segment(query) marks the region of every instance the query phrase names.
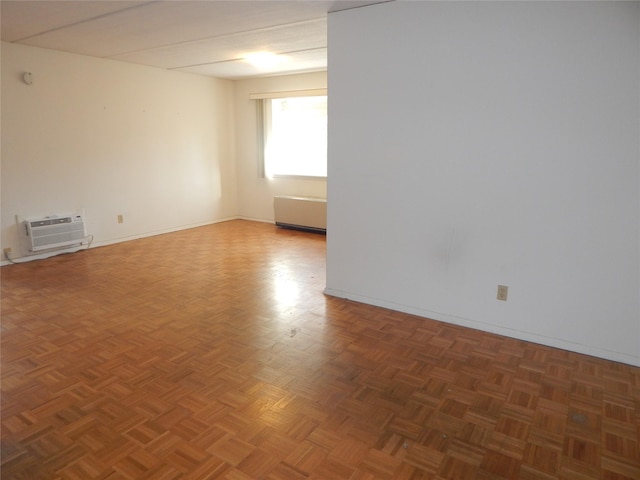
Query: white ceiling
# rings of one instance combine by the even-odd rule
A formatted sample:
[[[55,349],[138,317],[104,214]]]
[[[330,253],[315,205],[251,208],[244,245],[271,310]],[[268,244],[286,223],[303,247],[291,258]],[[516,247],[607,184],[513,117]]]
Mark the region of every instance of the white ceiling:
[[[43,0],[0,0],[1,40],[9,42],[223,78],[236,79],[258,76],[326,70],[327,66],[327,13],[387,1],[383,0],[344,0],[336,1],[268,0],[251,1],[241,0],[175,0],[131,1],[109,0]],[[282,55],[287,60],[268,68],[251,66],[244,58],[248,53],[265,51]]]

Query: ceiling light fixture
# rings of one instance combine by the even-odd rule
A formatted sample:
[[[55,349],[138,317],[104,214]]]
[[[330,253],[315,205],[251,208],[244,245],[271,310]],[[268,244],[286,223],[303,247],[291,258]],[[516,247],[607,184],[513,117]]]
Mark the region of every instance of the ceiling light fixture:
[[[256,53],[251,53],[244,56],[244,60],[259,69],[267,69],[272,68],[287,61],[287,57],[268,52],[254,52]]]

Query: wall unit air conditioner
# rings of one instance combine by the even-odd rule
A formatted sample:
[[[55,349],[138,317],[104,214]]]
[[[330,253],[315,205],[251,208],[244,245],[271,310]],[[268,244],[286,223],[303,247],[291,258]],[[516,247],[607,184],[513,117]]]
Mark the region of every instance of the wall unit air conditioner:
[[[26,232],[29,244],[29,250],[32,252],[55,249],[77,245],[81,245],[87,239],[83,218],[79,215],[72,216],[59,216],[34,219],[29,219],[25,221]]]

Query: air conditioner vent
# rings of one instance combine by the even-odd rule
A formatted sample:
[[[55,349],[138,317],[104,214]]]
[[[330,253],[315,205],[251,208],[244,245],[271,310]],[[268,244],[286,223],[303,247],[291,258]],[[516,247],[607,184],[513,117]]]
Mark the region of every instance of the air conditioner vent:
[[[74,216],[63,216],[49,217],[25,220],[26,232],[30,244],[28,249],[33,252],[48,250],[82,244],[86,240],[86,236],[84,222],[82,216],[78,215]]]

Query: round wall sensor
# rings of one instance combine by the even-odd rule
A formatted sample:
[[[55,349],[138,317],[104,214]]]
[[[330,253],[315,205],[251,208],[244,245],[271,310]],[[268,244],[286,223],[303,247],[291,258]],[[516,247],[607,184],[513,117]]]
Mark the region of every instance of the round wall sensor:
[[[23,75],[23,80],[27,85],[31,85],[33,81],[32,76],[33,75],[29,72],[25,72]]]

